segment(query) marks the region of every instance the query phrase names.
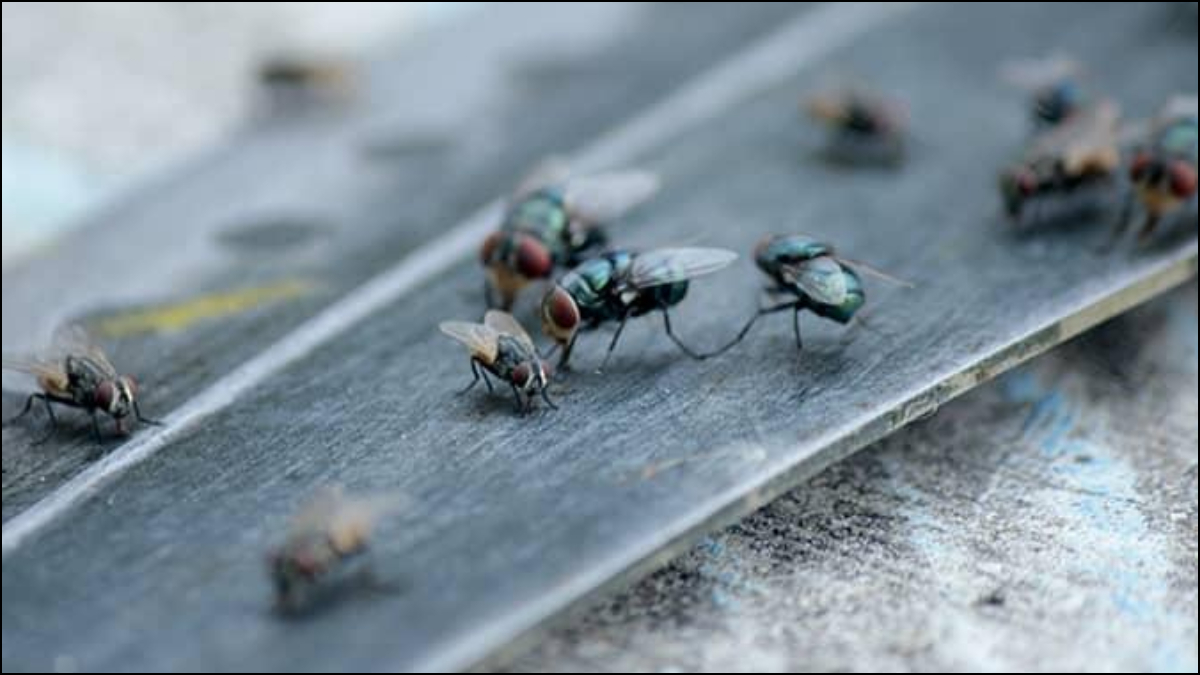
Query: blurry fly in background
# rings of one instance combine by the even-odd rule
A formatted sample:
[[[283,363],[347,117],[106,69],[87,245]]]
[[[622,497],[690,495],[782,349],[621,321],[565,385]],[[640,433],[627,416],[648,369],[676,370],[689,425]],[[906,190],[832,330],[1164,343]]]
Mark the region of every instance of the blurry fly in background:
[[[367,550],[372,531],[377,520],[384,515],[399,508],[404,502],[400,498],[347,496],[340,487],[329,487],[319,491],[293,518],[283,542],[267,555],[267,567],[274,588],[277,609],[284,612],[296,612],[309,607],[324,583],[328,584],[342,572],[348,572],[350,562],[361,557]]]
[[[803,106],[810,118],[826,127],[829,132],[825,153],[828,158],[837,162],[854,165],[871,165],[892,166],[900,164],[904,160],[909,119],[908,107],[904,102],[868,88],[859,86],[838,88],[820,92],[810,96],[804,101]]]
[[[1133,221],[1136,211],[1141,210],[1142,224],[1138,234],[1139,241],[1144,242],[1151,238],[1162,220],[1182,211],[1187,204],[1195,205],[1197,190],[1197,96],[1193,95],[1173,97],[1154,120],[1150,122],[1142,141],[1137,146],[1129,165],[1129,178],[1133,186],[1133,193],[1127,202],[1113,239],[1119,239]]]
[[[1119,140],[1119,112],[1114,102],[1103,101],[1072,114],[1070,120],[1053,125],[1044,125],[1042,131],[1035,136],[1019,160],[1000,174],[1000,189],[1007,215],[1020,229],[1083,215],[1100,210],[1109,198],[1116,195],[1116,176],[1121,163]]]

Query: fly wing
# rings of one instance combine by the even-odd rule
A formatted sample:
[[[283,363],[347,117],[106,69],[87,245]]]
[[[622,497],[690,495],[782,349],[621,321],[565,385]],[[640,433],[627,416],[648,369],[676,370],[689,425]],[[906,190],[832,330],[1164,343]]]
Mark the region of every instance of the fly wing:
[[[1171,97],[1163,107],[1158,116],[1161,120],[1173,120],[1190,117],[1197,117],[1198,113],[1198,99],[1196,94],[1185,95],[1182,94]]]
[[[625,285],[634,288],[647,288],[687,280],[717,271],[731,264],[737,257],[736,253],[724,249],[712,248],[689,248],[658,249],[639,254],[632,261],[628,275],[624,281]]]
[[[652,197],[660,188],[660,181],[657,175],[648,171],[631,170],[605,173],[571,179],[566,185],[564,201],[571,215],[589,223],[604,223],[617,218]]]
[[[484,325],[499,333],[506,334],[516,338],[530,350],[536,352],[532,339],[527,332],[511,314],[498,310],[490,310],[485,314]]]
[[[105,352],[85,329],[77,324],[67,324],[56,329],[53,335],[47,361],[51,360],[60,362],[68,356],[86,356],[107,376],[114,379],[118,377],[118,373],[109,360]]]
[[[869,264],[853,259],[849,259],[839,256],[833,256],[836,261],[842,265],[850,268],[857,272],[866,274],[888,283],[906,288],[914,288],[915,284],[887,273]]]
[[[481,324],[457,321],[448,321],[440,324],[439,329],[446,335],[466,346],[474,356],[486,363],[493,363],[497,356],[498,346],[497,342],[499,334],[494,328]]]
[[[786,266],[783,271],[784,279],[795,284],[805,293],[819,303],[838,306],[844,303],[848,292],[845,274],[841,264],[827,255],[800,262],[794,265]]]
[[[289,532],[289,538],[297,539],[315,535],[326,535],[337,550],[346,553],[359,549],[367,538],[375,521],[384,514],[400,508],[406,501],[398,496],[347,496],[339,486],[322,488],[294,517]]]
[[[1002,65],[1000,71],[1001,79],[1014,86],[1029,90],[1035,90],[1050,86],[1065,79],[1077,76],[1082,72],[1082,67],[1077,61],[1062,54],[1057,54],[1042,58],[1024,58],[1011,60]]]
[[[40,386],[44,388],[48,393],[61,396],[69,396],[67,390],[69,379],[63,368],[63,362],[43,359],[4,355],[3,360],[3,369],[26,374],[36,378]]]
[[[1092,106],[1076,120],[1056,127],[1034,140],[1030,158],[1056,157],[1060,159],[1069,173],[1076,173],[1092,165],[1096,165],[1112,169],[1119,160],[1117,146],[1119,138],[1118,124],[1119,120],[1119,108],[1109,100]]]
[[[544,188],[567,183],[571,172],[568,164],[562,157],[552,156],[541,161],[520,181],[513,195],[514,201]]]

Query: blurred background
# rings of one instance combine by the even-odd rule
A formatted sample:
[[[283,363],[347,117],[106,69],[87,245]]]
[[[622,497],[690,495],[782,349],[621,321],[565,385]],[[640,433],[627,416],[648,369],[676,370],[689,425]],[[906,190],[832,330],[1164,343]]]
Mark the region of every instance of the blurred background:
[[[405,3],[33,3],[3,2],[3,260],[6,267],[121,192],[132,190],[155,173],[203,150],[248,121],[258,101],[256,75],[264,63],[291,54],[353,61],[379,50],[382,43],[395,47],[446,21],[478,8],[478,3],[409,2]]]

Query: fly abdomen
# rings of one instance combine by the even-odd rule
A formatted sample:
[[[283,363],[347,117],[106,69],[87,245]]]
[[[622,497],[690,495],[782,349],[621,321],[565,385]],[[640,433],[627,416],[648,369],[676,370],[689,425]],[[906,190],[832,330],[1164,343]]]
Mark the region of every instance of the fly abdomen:
[[[555,265],[565,265],[572,256],[570,242],[570,217],[564,205],[561,195],[551,189],[544,189],[524,198],[512,206],[505,219],[504,229],[531,235],[540,241],[550,252]]]
[[[846,295],[843,301],[838,305],[816,303],[806,295],[802,296],[805,301],[805,305],[815,314],[842,324],[848,323],[865,303],[865,293],[859,275],[843,265],[843,271],[846,283]]]
[[[679,303],[685,298],[688,288],[687,280],[641,290],[629,305],[632,316],[640,316],[656,310],[669,308]]]

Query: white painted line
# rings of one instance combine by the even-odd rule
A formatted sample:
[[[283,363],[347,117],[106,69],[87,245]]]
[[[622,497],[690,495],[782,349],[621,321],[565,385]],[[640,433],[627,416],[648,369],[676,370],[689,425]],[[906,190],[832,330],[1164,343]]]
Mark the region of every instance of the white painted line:
[[[497,199],[439,238],[417,248],[393,267],[347,294],[255,357],[225,375],[164,419],[164,427],[142,432],[3,525],[1,555],[6,556],[21,543],[135,465],[156,453],[196,424],[228,406],[261,383],[471,254],[498,220],[503,204]],[[605,168],[617,168],[678,133],[721,114],[746,97],[782,83],[802,69],[875,26],[917,3],[849,3],[821,5],[792,21],[771,36],[700,75],[668,97],[596,141],[571,160],[572,168],[585,172]],[[475,643],[488,643],[502,638],[485,632],[475,638]],[[535,602],[526,613],[531,621],[543,610]],[[477,654],[480,644],[458,647]],[[456,649],[447,650],[447,662],[453,662]]]

